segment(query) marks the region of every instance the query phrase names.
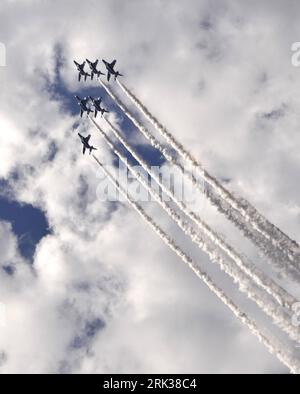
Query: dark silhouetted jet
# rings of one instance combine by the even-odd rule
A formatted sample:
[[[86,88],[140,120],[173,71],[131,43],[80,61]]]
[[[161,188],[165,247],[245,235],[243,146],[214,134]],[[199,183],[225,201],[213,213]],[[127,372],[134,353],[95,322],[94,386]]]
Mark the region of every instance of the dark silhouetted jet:
[[[78,80],[79,82],[81,80],[81,76],[83,76],[85,81],[86,81],[87,77],[91,75],[89,74],[88,73],[84,71],[85,62],[84,62],[81,64],[77,63],[74,59],[74,64],[75,64],[79,73],[78,76]]]
[[[114,70],[114,67],[116,63],[116,60],[114,60],[110,63],[102,59],[102,61],[105,65],[107,72],[107,78],[108,82],[110,80],[110,76],[113,75],[115,76],[115,81],[118,76],[123,76],[122,74],[117,71]]]
[[[90,68],[91,72],[91,79],[92,81],[95,74],[98,77],[102,76],[100,75],[105,75],[105,74],[101,72],[101,71],[97,69],[98,61],[97,59],[94,63],[87,59],[86,60]]]
[[[101,112],[101,116],[103,116],[104,113],[109,113],[109,111],[101,107],[102,98],[99,98],[97,99],[90,96],[90,100],[92,101],[94,108],[94,117],[96,118],[98,112]]]
[[[81,118],[82,116],[85,111],[89,115],[90,111],[92,114],[93,110],[87,106],[89,99],[85,97],[86,98],[81,99],[80,97],[76,95],[75,97],[78,101],[78,105],[80,106],[80,114]]]
[[[89,146],[89,142],[91,135],[86,136],[88,137],[83,137],[79,132],[78,135],[79,136],[81,141],[83,145],[83,154],[85,154],[86,149],[88,149],[90,154],[92,153],[92,150],[96,150],[98,149],[94,147],[90,145]]]

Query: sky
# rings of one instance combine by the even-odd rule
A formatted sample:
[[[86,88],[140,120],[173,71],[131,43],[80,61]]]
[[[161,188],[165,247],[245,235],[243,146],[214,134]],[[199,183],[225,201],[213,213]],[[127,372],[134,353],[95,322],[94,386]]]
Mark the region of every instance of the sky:
[[[86,2],[75,0],[2,0],[0,6],[0,57],[5,46],[5,66],[0,58],[0,304],[0,373],[288,373],[287,369],[258,341],[178,258],[125,202],[100,201],[97,191],[105,178],[90,155],[83,156],[77,132],[92,134],[91,143],[97,147],[96,156],[112,170],[116,170],[117,161],[99,134],[83,116],[81,120],[74,95],[102,97],[112,119],[149,164],[168,168],[161,155],[152,148],[106,94],[97,81],[78,82],[73,60],[117,59],[117,67],[124,76],[122,80],[191,153],[233,192],[247,199],[271,221],[298,242],[300,231],[299,177],[300,67],[293,67],[291,45],[300,40],[300,4],[293,0],[255,1],[207,0],[189,0],[189,6],[179,0],[90,0]],[[276,329],[217,267],[211,264],[207,256],[201,253],[153,201],[141,205],[188,253],[201,262],[216,281],[243,308],[275,334]],[[199,195],[194,206],[205,220],[284,286],[299,294],[299,289],[272,271],[272,267],[247,240]],[[112,80],[111,87],[121,96],[120,88]]]

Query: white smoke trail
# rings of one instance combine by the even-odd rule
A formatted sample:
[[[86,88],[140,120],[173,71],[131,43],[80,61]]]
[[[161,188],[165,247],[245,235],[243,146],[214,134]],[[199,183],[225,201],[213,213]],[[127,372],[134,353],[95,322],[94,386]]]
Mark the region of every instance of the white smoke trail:
[[[242,219],[238,212],[232,209],[228,210],[227,203],[213,192],[212,188],[207,188],[206,192],[206,196],[213,205],[217,207],[218,211],[228,216],[228,218],[242,233],[245,237],[252,241],[252,243],[258,247],[269,260],[272,264],[275,270],[280,273],[281,277],[285,278],[289,278],[295,282],[300,282],[300,271],[295,269],[292,265],[289,265],[288,269],[284,270],[282,268],[283,265],[286,265],[286,256],[280,249],[276,248],[270,247],[270,245],[262,235],[254,230],[255,229]],[[260,238],[259,242],[256,241],[259,236]]]
[[[278,303],[290,309],[291,307],[297,300],[274,282],[251,262],[246,260],[232,247],[228,244],[215,232],[195,213],[189,210],[185,203],[181,201],[175,196],[174,192],[164,185],[160,178],[134,149],[127,142],[120,132],[117,129],[107,118],[104,118],[115,136],[125,147],[146,172],[152,177],[161,188],[180,209],[192,220],[193,220],[209,239],[219,247],[236,263],[238,267],[250,277],[254,282],[265,290],[275,298]],[[99,130],[99,125],[95,123],[96,126]]]
[[[109,95],[117,104],[120,108],[125,114],[140,131],[145,137],[147,139],[148,139],[152,146],[161,152],[168,161],[179,167],[181,167],[183,172],[184,172],[184,170],[180,163],[176,163],[178,162],[173,158],[173,156],[169,154],[167,149],[162,146],[159,142],[134,116],[120,99],[120,98],[116,96],[108,86],[100,79],[98,79],[103,88],[104,88]]]
[[[289,251],[288,256],[292,263],[300,249],[296,242],[292,240],[278,228],[257,211],[247,200],[242,200],[246,207],[243,207],[238,199],[234,196],[218,182],[218,180],[207,172],[201,163],[198,162],[174,137],[149,111],[125,85],[118,80],[118,83],[120,87],[127,96],[154,126],[165,139],[179,155],[196,169],[200,171],[202,176],[219,194],[225,200],[236,210],[243,216],[245,220],[251,224],[255,230],[259,232],[269,241],[275,246],[282,250],[285,254],[287,250]]]
[[[195,186],[199,188],[200,186],[198,181],[192,173],[186,172],[181,164],[170,154],[169,154],[167,149],[163,147],[157,139],[136,119],[121,100],[111,90],[103,81],[99,80],[100,83],[111,97],[123,111],[125,114],[141,132],[150,142],[152,146],[159,150],[169,162],[173,164],[179,169],[182,174],[187,176],[192,182]],[[291,271],[289,262],[284,262],[282,265],[282,269],[286,275],[293,279],[292,273],[293,274],[295,269],[299,271],[299,266],[295,265]],[[294,259],[290,260],[291,264],[294,264]],[[259,244],[259,239],[257,239],[257,243]],[[264,244],[261,250],[264,250]],[[241,227],[243,224],[241,221]]]
[[[239,320],[241,322],[247,326],[250,330],[266,347],[270,353],[275,354],[280,361],[289,368],[291,372],[296,374],[300,373],[300,363],[286,347],[283,343],[271,338],[270,334],[263,333],[252,319],[244,312],[217,286],[205,271],[201,270],[195,262],[184,252],[174,242],[157,224],[150,216],[148,216],[142,207],[130,198],[125,190],[108,170],[103,165],[93,154],[94,159],[98,164],[112,183],[124,197],[132,208],[139,213],[139,214],[153,230],[176,255],[194,271],[194,272],[208,287],[233,313]]]
[[[279,307],[271,300],[262,293],[257,294],[257,290],[253,288],[251,275],[250,279],[237,267],[233,266],[230,262],[226,261],[201,238],[188,223],[183,220],[170,205],[165,202],[159,194],[150,187],[148,183],[134,167],[128,163],[126,158],[96,122],[90,118],[92,122],[101,134],[110,148],[126,166],[128,169],[153,197],[184,232],[185,234],[189,236],[194,243],[209,256],[212,262],[216,263],[239,284],[240,290],[246,293],[248,297],[254,301],[266,314],[272,318],[275,323],[293,339],[300,342],[300,334],[298,329],[291,324],[291,316]],[[278,297],[277,292],[285,298],[286,302],[293,300],[293,303],[297,301],[266,277],[272,286],[271,289],[274,293],[274,297],[278,303]],[[128,144],[121,141],[126,148]]]

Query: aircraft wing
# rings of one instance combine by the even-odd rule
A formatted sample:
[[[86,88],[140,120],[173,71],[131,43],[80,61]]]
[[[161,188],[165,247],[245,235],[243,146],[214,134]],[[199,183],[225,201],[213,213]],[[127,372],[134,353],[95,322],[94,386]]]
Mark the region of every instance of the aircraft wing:
[[[91,135],[88,135],[86,138],[86,142],[90,142],[89,141],[91,137]]]
[[[84,144],[83,146],[83,155],[84,155],[86,150],[86,146]]]
[[[107,79],[109,82],[111,74],[108,72],[107,75]]]
[[[115,66],[116,62],[116,60],[113,60],[111,64],[109,65],[113,68]]]
[[[82,80],[81,79],[81,73],[79,73],[78,77],[78,81]]]

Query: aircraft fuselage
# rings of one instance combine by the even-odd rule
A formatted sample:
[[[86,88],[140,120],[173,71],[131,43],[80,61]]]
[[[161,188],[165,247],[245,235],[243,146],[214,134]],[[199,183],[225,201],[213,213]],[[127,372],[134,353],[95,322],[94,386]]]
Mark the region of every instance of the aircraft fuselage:
[[[85,137],[83,137],[79,132],[78,134],[79,136],[83,145],[88,149],[92,148],[91,147],[88,142],[87,142]]]
[[[112,68],[110,64],[104,60],[103,61],[104,63],[106,68],[109,73],[114,75],[116,72],[114,69],[115,68]]]

